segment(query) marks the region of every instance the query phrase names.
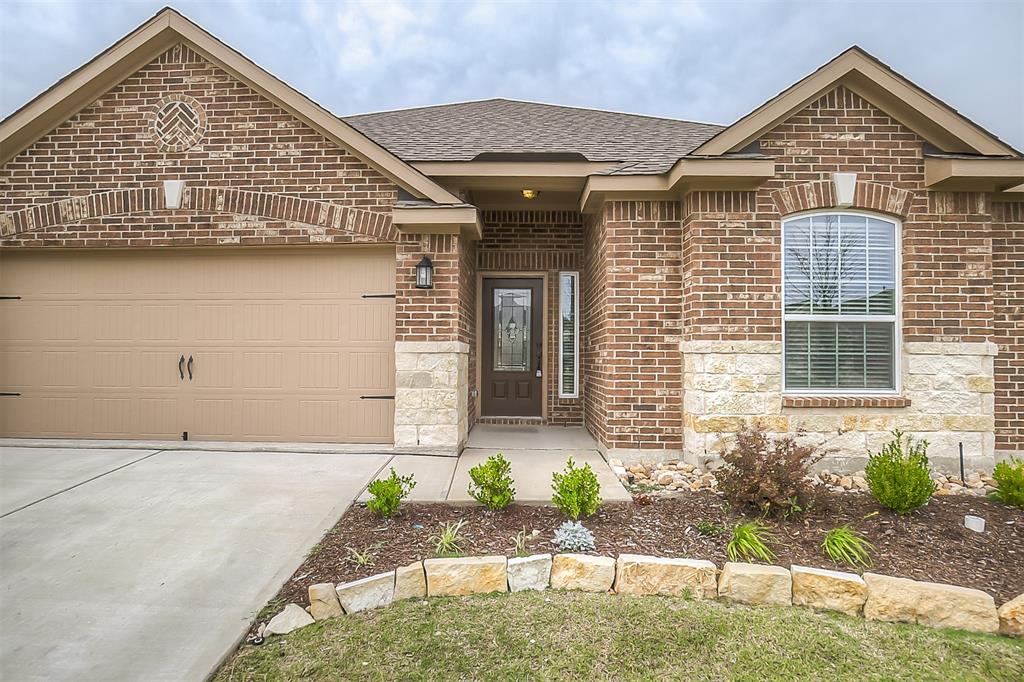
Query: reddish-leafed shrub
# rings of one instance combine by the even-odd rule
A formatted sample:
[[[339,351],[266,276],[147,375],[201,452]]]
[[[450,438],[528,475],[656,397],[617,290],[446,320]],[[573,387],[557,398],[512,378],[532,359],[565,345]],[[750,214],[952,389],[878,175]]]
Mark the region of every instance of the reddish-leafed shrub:
[[[715,473],[719,489],[733,506],[753,508],[765,515],[783,514],[788,515],[807,510],[814,502],[818,492],[817,484],[809,478],[810,468],[825,455],[812,445],[799,445],[791,434],[772,438],[759,428],[748,427],[737,435],[735,443],[724,452],[725,465]]]

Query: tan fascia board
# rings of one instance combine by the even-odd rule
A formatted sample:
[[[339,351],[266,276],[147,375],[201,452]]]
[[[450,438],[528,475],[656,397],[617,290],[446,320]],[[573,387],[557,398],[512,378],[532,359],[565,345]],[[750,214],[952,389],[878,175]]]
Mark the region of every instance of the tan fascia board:
[[[175,11],[168,7],[112,47],[34,100],[0,124],[0,163],[5,162],[40,138],[62,121],[66,120],[178,41],[187,43],[200,54],[264,96],[273,101],[413,194],[441,204],[461,203],[458,198],[326,110]]]
[[[473,190],[520,190],[526,188],[548,191],[566,191],[579,192],[587,176],[597,173],[614,166],[617,162],[519,162],[470,161],[466,162],[421,162],[411,164],[419,171],[450,188]]]
[[[402,232],[421,234],[460,234],[474,240],[482,238],[483,229],[478,210],[474,207],[461,206],[457,207],[421,207],[417,208],[395,207],[392,212],[393,223]]]
[[[595,211],[603,201],[621,199],[630,200],[675,199],[692,190],[736,190],[755,189],[776,174],[774,159],[713,158],[707,159],[684,158],[677,161],[669,172],[661,175],[628,175],[590,176],[580,196],[579,211],[589,213]]]
[[[705,159],[683,158],[676,162],[668,174],[669,190],[688,189],[703,189],[719,187],[730,189],[755,188],[775,175],[775,163],[773,159],[749,159],[711,158]]]
[[[851,49],[759,107],[696,149],[693,155],[720,155],[741,149],[840,83],[846,85],[945,151],[974,153],[986,155],[1018,155],[1016,151],[927,93],[866,55],[858,49]]]
[[[452,177],[505,178],[509,177],[522,178],[583,178],[602,171],[619,163],[613,162],[563,161],[557,162],[454,161],[432,162],[414,162],[410,165],[429,177]]]
[[[1024,159],[987,159],[925,158],[925,185],[936,190],[985,191],[999,192],[1009,190],[1024,182]]]
[[[625,198],[641,200],[655,198],[664,198],[669,194],[668,175],[650,175],[590,176],[587,180],[581,193],[579,203],[579,210],[583,213],[591,213],[597,210],[603,201],[610,199],[620,199]]]

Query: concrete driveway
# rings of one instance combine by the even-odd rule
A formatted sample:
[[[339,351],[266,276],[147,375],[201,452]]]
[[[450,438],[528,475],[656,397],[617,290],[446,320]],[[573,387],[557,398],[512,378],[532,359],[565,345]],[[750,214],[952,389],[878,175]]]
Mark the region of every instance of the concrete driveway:
[[[234,645],[253,617],[367,484],[392,458],[388,455],[271,453],[0,447],[0,680],[203,680]]]

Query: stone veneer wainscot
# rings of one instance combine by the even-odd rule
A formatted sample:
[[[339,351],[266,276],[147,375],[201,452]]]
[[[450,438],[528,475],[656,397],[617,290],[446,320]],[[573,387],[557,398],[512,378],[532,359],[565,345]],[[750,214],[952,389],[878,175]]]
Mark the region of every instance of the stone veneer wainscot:
[[[994,357],[997,349],[993,343],[917,342],[903,344],[901,367],[902,398],[910,401],[906,407],[785,407],[782,389],[782,344],[774,341],[691,341],[681,343],[683,363],[684,460],[702,467],[719,457],[729,435],[755,422],[771,434],[805,432],[804,437],[836,451],[819,465],[834,471],[852,472],[865,466],[868,451],[878,452],[896,428],[929,441],[928,455],[934,467],[945,472],[958,470],[958,444],[963,442],[967,470],[991,470],[994,465]]]
[[[459,341],[426,341],[422,342],[395,342],[396,381],[394,433],[396,447],[420,448],[458,453],[465,444],[468,434],[468,370],[469,344]]]

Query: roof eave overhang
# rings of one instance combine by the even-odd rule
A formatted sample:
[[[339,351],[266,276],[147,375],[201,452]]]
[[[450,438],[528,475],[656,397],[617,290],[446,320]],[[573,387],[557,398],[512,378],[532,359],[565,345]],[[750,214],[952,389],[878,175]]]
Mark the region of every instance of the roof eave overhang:
[[[395,207],[392,212],[393,224],[402,232],[420,234],[456,234],[472,240],[482,239],[483,228],[478,209],[471,206],[450,207],[438,205],[439,206],[409,207]]]
[[[460,204],[460,199],[293,88],[270,74],[172,9],[164,9],[113,46],[68,76],[0,123],[0,164],[8,161],[55,127],[75,114],[177,42],[184,42],[206,58],[373,167],[408,192],[441,204]]]
[[[677,199],[692,191],[710,190],[731,191],[754,190],[775,175],[775,163],[773,159],[728,158],[692,158],[684,157],[676,162],[668,172],[660,175],[610,175],[589,177],[581,193],[579,207],[581,212],[591,213],[597,210],[604,201],[620,199],[624,200]]]
[[[618,162],[562,161],[539,161],[527,162],[505,161],[435,161],[431,162],[412,162],[413,167],[447,187],[470,190],[520,190],[526,188],[548,191],[568,191],[579,192],[587,177],[615,166]]]
[[[852,48],[748,114],[693,151],[697,155],[721,155],[741,149],[759,138],[765,133],[838,85],[844,85],[882,109],[927,140],[945,151],[997,156],[1020,156],[1015,150],[923,90],[860,50]]]
[[[935,158],[925,157],[925,183],[930,189],[948,191],[971,191],[1004,192],[1024,183],[1024,159],[989,159]]]

